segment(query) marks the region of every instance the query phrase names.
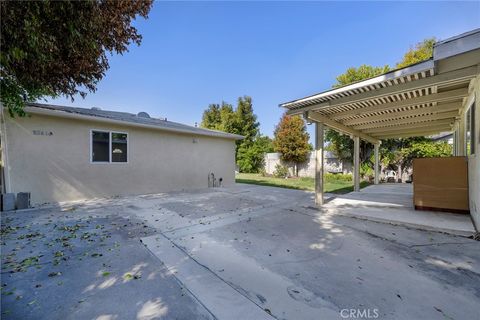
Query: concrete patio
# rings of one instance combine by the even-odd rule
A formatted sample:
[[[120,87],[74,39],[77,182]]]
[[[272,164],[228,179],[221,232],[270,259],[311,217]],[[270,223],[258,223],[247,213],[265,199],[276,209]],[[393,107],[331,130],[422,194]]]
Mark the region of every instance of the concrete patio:
[[[313,207],[314,193],[285,189],[238,184],[234,187],[100,200],[71,205],[2,214],[2,319],[341,319],[352,311],[378,314],[378,319],[472,319],[477,316],[480,298],[480,242],[465,237],[354,218],[333,212],[334,198],[323,212]],[[361,195],[351,194],[342,198],[364,197],[368,192],[366,188]],[[379,206],[383,211],[399,210],[390,205]],[[357,210],[372,209],[370,204],[363,208],[357,205]]]
[[[372,185],[365,188],[358,192],[353,192],[343,195],[336,196],[324,206],[325,211],[332,214],[340,214],[368,220],[401,225],[427,230],[439,231],[458,235],[471,236],[475,231],[470,215],[454,213],[415,210],[413,204],[413,188],[412,184],[402,184],[395,183],[391,184],[386,184]]]

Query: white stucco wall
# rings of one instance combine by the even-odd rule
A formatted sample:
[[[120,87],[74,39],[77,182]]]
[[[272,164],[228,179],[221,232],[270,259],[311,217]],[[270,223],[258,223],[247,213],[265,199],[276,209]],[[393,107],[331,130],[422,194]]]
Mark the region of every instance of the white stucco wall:
[[[337,158],[327,157],[326,152],[324,155],[324,161],[325,171],[332,173],[352,173],[352,163],[347,162],[343,162]],[[272,174],[275,172],[277,164],[284,165],[288,167],[291,175],[294,175],[294,164],[287,164],[280,160],[280,153],[266,153],[264,159],[264,169],[267,174]],[[315,177],[315,153],[310,153],[307,161],[298,165],[298,175],[301,177]]]
[[[8,159],[7,188],[10,184],[10,192],[31,192],[32,204],[69,201],[119,195],[147,194],[186,189],[207,188],[207,177],[210,172],[214,173],[216,178],[223,177],[223,185],[227,186],[234,183],[235,162],[234,158],[235,148],[234,140],[204,136],[198,136],[103,123],[69,119],[40,115],[34,115],[24,118],[12,118],[5,114]],[[90,158],[90,129],[128,132],[128,163],[91,163]],[[54,133],[50,136],[33,135],[34,129]]]
[[[469,194],[470,212],[477,231],[480,231],[480,76],[477,76],[471,93],[467,101],[472,101],[472,97],[475,102],[475,154],[468,156]],[[464,106],[468,108],[468,105]],[[462,120],[465,120],[463,116]]]

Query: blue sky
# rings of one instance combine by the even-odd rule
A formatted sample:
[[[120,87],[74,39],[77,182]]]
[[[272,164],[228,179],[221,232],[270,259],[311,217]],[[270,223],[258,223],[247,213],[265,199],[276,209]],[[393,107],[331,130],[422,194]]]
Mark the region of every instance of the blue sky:
[[[170,120],[192,125],[201,121],[202,111],[211,103],[219,103],[223,100],[235,104],[238,96],[249,95],[253,98],[255,112],[261,124],[261,132],[270,136],[283,111],[277,104],[331,88],[336,76],[342,73],[349,67],[364,64],[378,65],[395,64],[411,46],[427,37],[447,38],[480,26],[480,1],[472,2],[155,2],[148,20],[139,19],[135,24],[143,37],[141,47],[133,46],[127,54],[110,57],[110,68],[95,92],[84,99],[78,97],[74,102],[61,98],[49,101],[53,103],[83,107],[97,106],[103,109],[133,112],[146,111],[152,116],[166,117]]]

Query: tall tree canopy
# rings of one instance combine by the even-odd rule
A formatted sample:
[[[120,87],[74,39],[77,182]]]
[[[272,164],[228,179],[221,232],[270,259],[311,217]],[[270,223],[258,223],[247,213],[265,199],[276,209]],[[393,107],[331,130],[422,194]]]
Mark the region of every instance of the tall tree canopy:
[[[63,95],[72,99],[78,94],[83,97],[89,92],[94,92],[98,83],[104,76],[109,66],[106,52],[121,54],[127,51],[131,43],[140,44],[142,37],[131,23],[138,15],[146,19],[152,5],[152,0],[119,0],[53,1],[45,0],[43,1],[1,1],[0,7],[1,19],[0,85],[2,102],[12,115],[16,114],[23,115],[24,102],[31,102],[45,96],[56,96]]]
[[[336,78],[337,82],[332,86],[335,88],[341,87],[355,82],[374,77],[389,71],[390,67],[386,65],[382,67],[376,67],[364,64],[357,68],[353,67],[349,68],[345,73],[340,75]]]
[[[259,128],[260,124],[257,120],[257,116],[254,114],[253,110],[252,99],[248,95],[243,97],[239,97],[238,99],[236,112],[238,129],[239,133],[245,137],[239,144],[251,144],[259,134]]]
[[[305,121],[299,116],[291,116],[284,114],[275,129],[274,134],[273,146],[275,151],[280,153],[280,156],[283,161],[295,163],[295,175],[298,175],[298,164],[306,161],[310,150],[311,150],[309,143],[309,135],[306,129]]]
[[[218,130],[230,133],[239,134],[236,121],[236,116],[232,105],[222,101],[222,104],[210,104],[207,109],[203,113],[202,118],[201,127],[216,130]]]
[[[207,109],[203,112],[201,127],[242,135],[246,138],[236,142],[236,162],[241,172],[256,172],[263,167],[264,153],[272,151],[272,142],[270,138],[260,135],[258,118],[254,113],[252,99],[248,96],[238,97],[236,108],[225,102],[218,104],[210,104]]]
[[[396,68],[402,68],[422,61],[430,59],[433,55],[433,47],[436,41],[436,38],[428,38],[416,44],[415,47],[410,49],[404,56],[401,62],[397,63]]]

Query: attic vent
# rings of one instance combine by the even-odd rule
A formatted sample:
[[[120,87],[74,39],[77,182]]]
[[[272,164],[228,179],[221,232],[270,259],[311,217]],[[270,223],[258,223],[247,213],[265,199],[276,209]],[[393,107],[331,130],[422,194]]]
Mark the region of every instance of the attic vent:
[[[101,110],[101,108],[97,107],[92,107],[91,110]]]
[[[150,118],[149,114],[145,112],[140,112],[136,115],[139,117],[144,118]]]

